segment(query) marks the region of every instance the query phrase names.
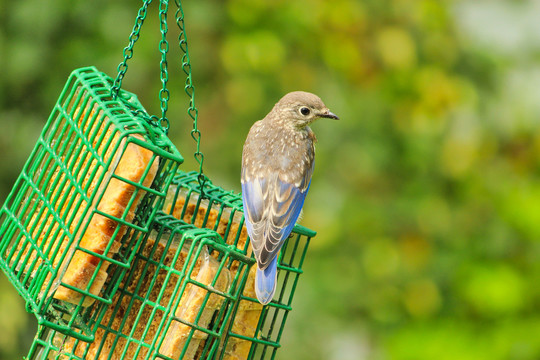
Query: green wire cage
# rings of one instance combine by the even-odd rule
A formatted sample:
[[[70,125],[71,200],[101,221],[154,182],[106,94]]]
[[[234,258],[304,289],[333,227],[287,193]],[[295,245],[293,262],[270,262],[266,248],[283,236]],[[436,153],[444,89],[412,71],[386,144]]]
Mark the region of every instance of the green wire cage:
[[[278,259],[278,278],[274,300],[263,307],[256,299],[254,285],[256,267],[244,221],[241,196],[212,184],[202,171],[203,165],[190,65],[181,4],[176,0],[175,20],[180,29],[179,46],[183,53],[182,68],[186,76],[185,90],[190,99],[187,113],[193,122],[192,136],[196,143],[195,158],[199,164],[199,171],[185,172],[178,168],[184,160],[167,136],[169,121],[166,116],[169,98],[167,60],[167,0],[159,0],[160,40],[161,117],[150,116],[132,93],[120,88],[151,1],[145,0],[139,11],[115,81],[91,66],[72,73],[31,155],[0,212],[0,266],[38,320],[38,330],[27,359],[275,359],[309,244],[314,232],[297,224],[283,246]]]
[[[255,260],[246,254],[249,248],[239,196],[206,182],[201,195],[197,172],[185,173],[179,171],[173,180],[164,208],[155,218],[152,231],[146,235],[135,257],[133,265],[120,284],[111,306],[100,320],[94,341],[86,342],[45,327],[41,327],[29,355],[29,359],[265,359],[274,359],[282,335],[309,242],[314,232],[297,225],[284,246],[279,259],[276,300],[264,307],[255,300],[254,289]]]
[[[256,265],[252,253],[244,221],[241,196],[232,192],[228,192],[210,183],[206,183],[204,187],[198,186],[198,175],[195,171],[186,173],[179,171],[173,179],[165,204],[164,211],[178,218],[202,228],[208,228],[217,232],[228,246],[250,258],[250,270],[238,301],[235,306],[232,323],[225,334],[226,350],[237,355],[234,359],[273,359],[279,346],[287,317],[292,308],[292,303],[310,240],[317,234],[313,231],[297,224],[284,244],[279,256],[275,300],[263,307],[256,299],[254,287]]]
[[[155,127],[141,115],[135,116],[133,110],[144,111],[134,95],[123,90],[117,100],[110,97],[112,80],[92,67],[73,71],[33,151],[0,212],[0,265],[27,304],[27,310],[35,314],[39,323],[90,340],[94,333],[86,324],[88,319],[98,316],[103,304],[108,306],[115,291],[115,283],[105,284],[109,267],[120,275],[130,267],[137,244],[126,243],[126,239],[137,242],[139,235],[147,232],[159,206],[165,199],[166,191],[182,158],[174,146],[159,127]]]

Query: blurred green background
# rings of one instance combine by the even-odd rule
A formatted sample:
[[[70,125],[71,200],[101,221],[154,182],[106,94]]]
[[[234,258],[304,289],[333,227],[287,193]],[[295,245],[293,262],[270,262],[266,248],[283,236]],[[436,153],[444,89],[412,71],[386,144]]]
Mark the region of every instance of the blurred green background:
[[[205,160],[205,171],[215,184],[238,191],[242,143],[252,123],[263,117],[284,93],[295,90],[316,92],[342,121],[321,121],[311,126],[318,135],[317,164],[302,224],[319,232],[311,246],[277,359],[321,360],[540,359],[540,44],[539,1],[333,0],[201,0],[185,2],[186,21]],[[5,199],[51,110],[71,70],[92,64],[114,77],[140,2],[130,1],[0,0],[0,202]],[[158,113],[159,67],[157,8],[153,5],[124,82],[124,88],[136,93],[151,113]],[[0,359],[21,359],[31,342],[36,323],[4,276],[0,276]],[[187,160],[184,169],[195,170],[187,107],[174,29],[170,29],[171,136]]]

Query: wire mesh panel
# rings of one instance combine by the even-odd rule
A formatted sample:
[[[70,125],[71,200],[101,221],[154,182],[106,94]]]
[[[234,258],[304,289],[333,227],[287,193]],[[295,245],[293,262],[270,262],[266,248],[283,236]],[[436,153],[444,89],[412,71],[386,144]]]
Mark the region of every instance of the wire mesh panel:
[[[170,214],[160,213],[155,219],[154,228],[143,240],[135,256],[132,267],[122,280],[110,306],[96,324],[97,330],[94,342],[82,341],[46,327],[41,327],[29,353],[29,359],[223,359],[231,360],[250,359],[274,359],[279,346],[287,316],[292,307],[292,301],[310,239],[315,233],[298,225],[287,240],[282,250],[278,265],[278,284],[274,301],[264,307],[255,299],[254,284],[256,265],[252,257],[241,210],[241,200],[238,195],[223,190],[207,181],[204,190],[204,198],[199,192],[198,173],[177,172],[169,191],[164,207]]]
[[[117,98],[111,98],[111,79],[93,67],[76,70],[72,73],[33,150],[0,213],[0,265],[27,304],[27,309],[37,315],[39,323],[83,339],[92,339],[94,330],[86,325],[98,317],[109,304],[118,284],[107,279],[110,272],[119,278],[130,266],[138,243],[148,231],[153,218],[163,202],[173,174],[183,159],[160,127],[152,123],[135,95],[122,90]]]
[[[229,323],[240,292],[246,280],[248,267],[253,261],[232,248],[224,245],[219,235],[212,230],[199,228],[164,214],[156,219],[156,227],[143,241],[134,259],[133,266],[121,282],[112,304],[101,319],[93,342],[85,342],[42,327],[28,357],[32,359],[207,359],[216,357],[222,344],[220,340],[225,332],[224,326]],[[230,269],[235,269],[234,275]]]
[[[278,263],[278,276],[274,301],[263,307],[256,299],[254,286],[256,266],[252,266],[240,299],[234,306],[233,317],[222,340],[223,344],[219,359],[269,359],[275,357],[288,314],[292,307],[292,302],[310,239],[315,236],[315,232],[297,224],[282,248]],[[199,227],[213,229],[222,237],[227,244],[243,254],[251,257],[251,250],[242,210],[242,198],[237,194],[226,191],[206,181],[203,188],[204,196],[200,196],[199,173],[195,172],[186,173],[179,171],[174,178],[167,197],[164,210],[176,217]],[[233,274],[236,269],[230,268]]]

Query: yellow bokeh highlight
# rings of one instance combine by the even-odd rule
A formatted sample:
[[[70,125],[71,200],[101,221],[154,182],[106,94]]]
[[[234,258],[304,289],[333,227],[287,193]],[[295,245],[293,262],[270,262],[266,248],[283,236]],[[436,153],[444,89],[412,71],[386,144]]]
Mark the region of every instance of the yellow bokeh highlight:
[[[417,63],[416,47],[414,41],[409,33],[404,29],[397,27],[387,27],[379,31],[376,38],[376,45],[380,58],[385,66],[394,69],[407,69],[412,67]]]
[[[229,108],[237,114],[240,115],[250,114],[255,112],[261,107],[264,96],[264,91],[261,82],[255,78],[245,77],[235,77],[226,83],[225,99]],[[249,101],[241,101],[245,99],[249,97]]]
[[[367,274],[371,277],[380,279],[389,277],[395,274],[399,270],[400,262],[400,254],[393,241],[387,238],[378,238],[376,239],[371,239],[363,251],[362,256],[362,263]]]
[[[405,307],[410,314],[415,317],[422,318],[434,315],[441,307],[441,295],[435,283],[429,279],[418,279],[408,284],[405,288],[403,299]]]
[[[243,71],[247,68],[254,71],[266,73],[271,72],[277,72],[284,64],[286,56],[286,51],[284,46],[276,34],[266,30],[262,30],[248,34],[236,34],[232,35],[225,40],[221,50],[221,59],[225,68],[231,73],[239,72]]]

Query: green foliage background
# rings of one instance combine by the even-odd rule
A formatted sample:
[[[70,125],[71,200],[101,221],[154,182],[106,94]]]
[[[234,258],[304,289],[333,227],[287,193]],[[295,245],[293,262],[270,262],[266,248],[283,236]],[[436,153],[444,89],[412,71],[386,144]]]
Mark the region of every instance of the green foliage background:
[[[317,164],[302,224],[319,232],[310,249],[278,359],[360,359],[395,360],[540,359],[540,22],[536,21],[540,6],[533,0],[511,1],[361,0],[199,0],[184,3],[207,175],[218,185],[238,191],[242,143],[252,122],[263,117],[284,93],[299,89],[317,93],[340,118],[339,122],[321,121],[312,126],[319,138]],[[114,77],[140,1],[0,0],[0,202],[5,198],[20,171],[71,70],[92,64]],[[157,8],[152,7],[123,86],[136,93],[151,113],[158,113],[159,67]],[[4,276],[0,276],[0,359],[22,358],[32,339],[36,324]],[[194,150],[177,47],[171,43],[171,136],[187,160],[184,169],[197,169],[190,155]],[[177,32],[171,28],[170,39],[173,43]]]

